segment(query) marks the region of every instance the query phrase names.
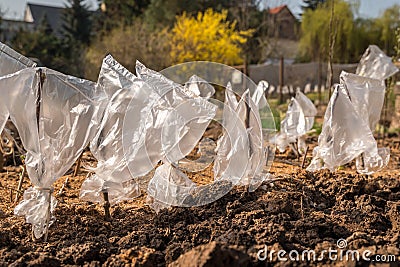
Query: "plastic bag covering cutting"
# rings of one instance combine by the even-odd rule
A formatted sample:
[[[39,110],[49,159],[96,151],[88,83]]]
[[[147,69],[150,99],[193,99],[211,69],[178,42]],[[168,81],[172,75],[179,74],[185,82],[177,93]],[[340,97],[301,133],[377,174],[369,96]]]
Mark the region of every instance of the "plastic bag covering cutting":
[[[378,153],[377,145],[369,126],[367,120],[361,118],[355,109],[348,91],[345,85],[341,84],[336,86],[328,105],[325,115],[322,131],[318,140],[318,145],[314,150],[313,155],[313,159],[307,170],[314,171],[324,168],[334,171],[337,167],[348,163],[363,153],[367,152],[367,159],[372,166],[369,167],[376,167],[383,166],[385,162],[379,162]]]
[[[172,205],[187,206],[194,206],[209,203],[210,193],[214,197],[219,198],[214,195],[225,191],[221,189],[225,186],[232,187],[232,182],[237,183],[246,172],[246,168],[248,163],[248,139],[247,132],[241,120],[233,109],[227,108],[225,104],[224,113],[224,121],[231,123],[227,126],[234,136],[230,136],[233,140],[235,147],[241,147],[241,151],[227,151],[227,156],[228,160],[223,161],[224,167],[229,170],[225,172],[223,177],[211,184],[203,186],[198,186],[190,180],[187,176],[172,165],[167,162],[157,168],[155,173],[148,185],[148,193],[153,199],[150,206],[157,211]],[[230,102],[231,106],[237,109],[240,105],[244,109],[245,107],[243,98],[240,103],[237,103],[234,93],[230,91],[225,103]],[[227,121],[228,111],[230,109],[230,115],[234,118]],[[218,154],[215,162],[221,162],[218,159]],[[220,159],[225,159],[223,155]]]
[[[266,161],[266,156],[264,152],[262,131],[261,126],[261,122],[258,111],[258,107],[251,97],[248,89],[237,103],[236,97],[228,84],[225,93],[225,101],[223,117],[223,121],[224,135],[218,140],[217,149],[217,155],[214,165],[214,173],[215,179],[229,179],[235,184],[240,181],[241,184],[252,186],[251,191],[255,190],[265,179],[261,177],[263,167]],[[257,94],[257,89],[253,95],[255,99],[262,99]],[[247,129],[241,132],[240,129]]]
[[[246,104],[243,96],[238,103],[235,93],[232,91],[230,83],[225,90],[225,96],[222,125],[224,134],[220,137],[217,143],[217,154],[214,163],[214,179],[217,180],[222,179],[231,180],[235,184],[242,180],[246,173],[246,169],[249,163],[249,141],[244,121],[246,118]]]
[[[368,124],[371,130],[374,131],[377,124],[380,118],[381,111],[384,103],[385,93],[385,86],[383,81],[344,72],[342,72],[340,76],[340,80],[342,84],[346,87],[348,91],[355,110],[359,115],[360,119],[364,119]]]
[[[265,96],[265,92],[268,90],[269,86],[268,82],[261,80],[257,85],[257,87],[255,91],[252,96],[252,99],[255,104],[258,108],[258,109],[262,109],[266,107],[267,105],[267,101]]]
[[[103,114],[101,124],[94,138],[89,145],[92,153],[98,162],[97,166],[94,170],[95,174],[87,178],[82,185],[80,195],[81,199],[94,202],[102,202],[103,198],[102,191],[108,191],[109,200],[112,205],[120,201],[130,199],[140,195],[139,185],[135,180],[128,168],[129,156],[130,150],[124,152],[122,142],[122,132],[124,117],[129,104],[133,106],[135,114],[128,119],[131,126],[132,133],[135,137],[136,143],[132,143],[131,149],[133,150],[143,141],[145,124],[151,112],[153,102],[158,100],[158,95],[154,92],[143,81],[139,79],[116,61],[111,55],[107,55],[104,59],[96,86],[98,91],[104,91],[107,96],[107,105]]]
[[[0,77],[19,71],[28,67],[33,67],[36,65],[34,62],[20,54],[4,44],[0,42]],[[3,129],[8,118],[8,108],[5,106],[0,106],[0,134]],[[18,87],[18,84],[8,84],[8,90]],[[6,99],[6,95],[3,95],[4,100]],[[4,90],[1,87],[0,90]]]
[[[166,162],[174,163],[183,158],[191,152],[201,138],[209,123],[216,113],[216,106],[205,99],[197,96],[186,88],[168,79],[159,73],[149,69],[139,62],[137,62],[136,70],[138,77],[144,80],[159,96],[158,102],[153,106],[151,120],[148,125],[148,129],[144,143],[145,149],[150,160],[144,171],[139,174],[143,175],[154,167],[157,162],[162,159]],[[134,167],[129,170],[133,171]]]
[[[278,149],[282,152],[284,152],[289,144],[298,141],[298,149],[301,154],[305,154],[306,146],[303,137],[306,133],[312,129],[314,122],[314,118],[317,114],[317,110],[311,100],[305,95],[301,92],[297,91],[295,98],[292,98],[290,103],[285,118],[281,122],[281,130],[279,134],[275,136],[275,140],[274,141],[277,145]]]
[[[183,158],[191,152],[201,138],[211,120],[215,116],[216,110],[216,106],[191,91],[187,88],[173,82],[162,75],[152,70],[148,69],[138,61],[136,68],[138,77],[142,79],[158,94],[159,98],[158,102],[153,107],[144,144],[145,150],[152,160],[148,163],[148,171],[161,159],[167,166]],[[176,196],[163,189],[173,186],[169,183],[177,182],[172,177],[176,171],[168,172],[162,171],[163,165],[157,168],[156,173],[166,175],[162,181],[155,175],[149,183],[148,188],[148,195],[152,197],[157,201],[162,202],[167,204],[176,203]],[[131,171],[136,165],[132,165]],[[181,191],[182,197],[185,193]],[[154,182],[160,180],[160,183]],[[184,187],[185,183],[180,185]]]
[[[94,103],[97,95],[93,83],[88,81],[69,76],[47,69],[42,69],[44,79],[43,86],[39,86],[39,71],[33,68],[28,68],[11,75],[0,77],[0,87],[4,97],[0,98],[1,106],[5,106],[20,135],[23,146],[27,152],[25,162],[28,175],[34,187],[25,191],[23,200],[15,209],[15,214],[25,216],[27,222],[32,224],[34,236],[38,238],[43,235],[49,218],[56,204],[55,200],[49,192],[54,181],[65,173],[73,164],[89,141],[93,137],[98,120],[97,115],[98,105]],[[36,100],[40,99],[40,107],[39,116],[36,115]],[[50,195],[51,197],[51,205],[49,214],[49,207]],[[55,219],[51,218],[50,223]]]
[[[378,46],[374,45],[370,45],[365,52],[362,57],[356,71],[356,74],[362,76],[376,79],[380,80],[384,80],[395,74],[399,70],[393,63],[391,58],[387,56],[384,52],[380,50]]]
[[[193,93],[197,96],[203,97],[204,98],[208,98],[212,97],[215,93],[215,90],[213,86],[203,79],[195,75],[194,75],[190,77],[189,81],[185,83],[185,88]]]
[[[358,114],[360,119],[364,119],[369,126],[371,132],[373,133],[379,120],[384,101],[385,93],[385,88],[384,81],[369,78],[343,72],[342,72],[340,76],[341,83],[344,84],[349,92],[355,110]],[[356,166],[359,173],[371,173],[380,169],[386,166],[389,160],[390,154],[389,149],[385,148],[377,148],[376,146],[371,150],[364,151],[360,156],[356,158]]]
[[[37,65],[33,61],[20,54],[4,44],[0,42],[0,76],[4,76],[18,71],[28,67],[34,67]]]

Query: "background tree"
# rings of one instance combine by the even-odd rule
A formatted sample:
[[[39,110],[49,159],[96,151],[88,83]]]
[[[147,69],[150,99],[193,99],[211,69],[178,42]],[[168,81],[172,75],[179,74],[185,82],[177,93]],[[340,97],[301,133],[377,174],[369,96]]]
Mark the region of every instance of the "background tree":
[[[314,10],[318,8],[318,7],[326,2],[326,0],[303,0],[303,5],[301,5],[301,7],[303,11],[310,10]]]
[[[139,60],[147,66],[156,70],[160,70],[170,65],[170,44],[169,40],[170,36],[167,28],[160,28],[154,29],[142,21],[142,19],[137,18],[132,25],[126,26],[122,25],[112,30],[106,35],[95,39],[87,51],[85,58],[86,63],[86,77],[96,81],[103,57],[109,52],[122,64],[131,71],[134,72],[135,68],[135,61]]]
[[[268,10],[262,8],[263,0],[235,0],[230,2],[230,6],[228,8],[228,20],[232,22],[237,22],[237,29],[243,31],[251,29],[253,32],[252,38],[248,38],[247,42],[240,45],[243,51],[244,61],[245,65],[252,63],[261,63],[266,60],[265,55],[266,57],[265,48],[269,45],[268,30],[268,18],[269,14]]]
[[[230,0],[171,0],[167,1],[163,0],[151,0],[149,5],[144,15],[146,22],[152,25],[173,26],[177,16],[181,15],[185,12],[190,15],[195,15],[199,12],[203,12],[210,8],[214,10],[219,12],[224,9],[228,9],[234,5],[234,1]]]
[[[300,45],[300,54],[303,61],[326,61],[327,59],[329,48],[329,28],[331,12],[329,3],[331,0],[314,10],[307,10],[302,17]],[[351,39],[353,31],[353,15],[350,4],[342,0],[337,0],[335,3],[334,21],[332,30],[335,31],[336,38],[335,47],[333,55],[333,62],[343,62],[345,63],[353,61],[351,49],[352,49]]]
[[[64,38],[69,41],[78,42],[81,44],[87,45],[90,43],[91,31],[91,13],[88,7],[85,3],[84,5],[84,0],[68,0],[68,6],[64,9],[63,26],[63,32]]]
[[[119,27],[121,24],[125,26],[132,25],[136,17],[141,17],[146,10],[147,10],[151,0],[99,0],[98,3],[99,7],[98,11],[94,15],[94,29],[97,33],[104,34],[108,32],[114,28]]]
[[[61,43],[59,39],[54,35],[50,26],[47,21],[46,17],[43,18],[37,30],[33,32],[21,30],[18,31],[11,42],[11,46],[16,50],[25,56],[38,59],[42,65],[56,70],[63,71],[65,70],[66,64],[63,53],[63,48]]]
[[[91,13],[88,9],[88,6],[84,4],[84,0],[68,0],[68,6],[64,9],[63,26],[63,40],[64,45],[63,52],[64,52],[67,65],[66,71],[70,74],[81,77],[85,77],[84,70],[84,62],[81,60],[84,56],[86,47],[90,44],[91,36]]]
[[[388,54],[392,55],[395,53],[394,48],[396,41],[395,31],[400,25],[400,5],[397,4],[385,10],[381,17],[376,20],[377,25],[381,31],[380,41],[382,41],[382,49]]]
[[[225,10],[219,13],[209,9],[203,13],[199,12],[196,17],[192,17],[185,13],[177,18],[177,20],[171,31],[171,57],[172,63],[180,63],[189,61],[204,60],[218,62],[231,65],[240,64],[244,61],[240,44],[244,44],[251,35],[253,31],[240,31],[236,30],[236,22],[227,22],[227,11]]]

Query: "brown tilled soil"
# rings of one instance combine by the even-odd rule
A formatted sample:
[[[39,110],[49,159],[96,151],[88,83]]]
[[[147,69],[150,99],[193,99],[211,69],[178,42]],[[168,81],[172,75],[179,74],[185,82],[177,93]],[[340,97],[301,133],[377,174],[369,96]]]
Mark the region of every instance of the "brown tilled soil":
[[[69,174],[59,180],[55,185],[55,196],[59,191],[68,176],[69,178],[62,193],[57,196],[59,202],[55,214],[57,220],[50,229],[48,242],[32,241],[30,225],[21,218],[13,215],[15,192],[18,183],[19,167],[7,166],[0,178],[0,266],[196,266],[267,266],[274,264],[281,266],[300,265],[305,266],[314,265],[369,266],[367,261],[332,261],[325,255],[324,259],[308,262],[278,261],[276,253],[262,261],[257,259],[257,252],[262,249],[287,251],[312,249],[319,253],[323,250],[336,249],[336,241],[344,238],[347,242],[347,249],[362,251],[370,250],[373,255],[395,255],[398,261],[382,266],[399,266],[400,245],[400,192],[399,151],[394,148],[389,168],[383,172],[370,176],[357,175],[352,165],[346,166],[335,173],[324,171],[309,173],[299,167],[301,163],[287,154],[278,154],[271,170],[275,177],[273,182],[263,184],[256,192],[248,193],[243,187],[237,187],[218,201],[201,207],[186,208],[176,207],[156,213],[145,204],[145,196],[129,202],[123,202],[112,208],[112,221],[105,221],[102,206],[80,201],[78,197],[80,186],[87,173],[83,171],[76,178]],[[211,170],[192,177],[198,183],[204,184]],[[84,155],[84,164],[93,163],[89,155]],[[24,179],[23,190],[30,186],[29,179]],[[394,144],[389,138],[387,145]]]

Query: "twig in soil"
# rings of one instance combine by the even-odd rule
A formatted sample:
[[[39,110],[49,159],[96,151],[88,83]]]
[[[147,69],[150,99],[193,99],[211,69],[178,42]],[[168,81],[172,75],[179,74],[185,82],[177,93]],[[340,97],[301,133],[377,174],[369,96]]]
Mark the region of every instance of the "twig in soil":
[[[275,159],[276,162],[288,164],[294,166],[300,166],[299,164],[292,162],[288,160],[280,159]]]
[[[300,200],[301,208],[301,213],[302,219],[304,219],[304,215],[303,202],[303,197],[302,195]]]
[[[23,164],[21,167],[22,170],[20,174],[20,177],[17,189],[17,192],[15,198],[14,203],[17,203],[21,195],[22,187],[23,182],[25,173],[25,167]]]
[[[304,186],[302,189],[302,193],[300,201],[301,203],[301,213],[302,219],[304,219],[304,215],[303,200],[303,196],[305,196],[304,191]]]
[[[103,193],[104,203],[103,205],[105,213],[105,219],[106,221],[110,221],[111,220],[110,209],[110,204],[107,190],[103,190],[102,193]]]
[[[67,176],[59,191],[57,192],[56,196],[59,197],[63,195],[64,194],[64,190],[68,185],[69,180],[69,176]]]
[[[11,192],[16,191],[14,192],[19,192],[21,195],[23,192],[24,191],[19,191],[16,189],[6,186],[3,186],[0,182],[0,188],[2,188],[6,190],[10,190]],[[11,196],[11,200],[12,202],[12,198]]]
[[[309,148],[309,146],[307,146],[305,152],[304,156],[302,161],[301,168],[304,169],[305,162]]]
[[[83,156],[83,150],[82,152],[77,160],[77,162],[74,170],[73,177],[76,177],[78,174],[80,169],[82,156]]]

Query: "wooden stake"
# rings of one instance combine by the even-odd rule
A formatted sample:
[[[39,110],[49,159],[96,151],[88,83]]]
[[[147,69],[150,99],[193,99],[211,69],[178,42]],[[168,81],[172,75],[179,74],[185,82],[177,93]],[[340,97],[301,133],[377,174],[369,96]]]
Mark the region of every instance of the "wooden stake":
[[[106,221],[110,221],[111,220],[110,209],[110,205],[109,198],[107,190],[104,190],[102,191],[103,195],[104,203],[103,205],[105,213],[105,219]]]
[[[304,169],[305,162],[309,148],[309,146],[307,145],[305,153],[302,161],[301,168]]]
[[[14,202],[18,202],[19,199],[21,194],[20,193],[22,190],[22,186],[24,178],[25,172],[25,166],[23,165],[20,167],[22,168],[22,172],[21,172],[19,181],[17,190]]]
[[[81,164],[81,160],[83,155],[83,151],[77,160],[77,162],[74,170],[73,177],[76,177],[78,175]]]

